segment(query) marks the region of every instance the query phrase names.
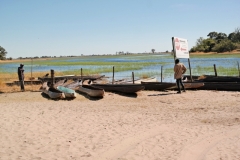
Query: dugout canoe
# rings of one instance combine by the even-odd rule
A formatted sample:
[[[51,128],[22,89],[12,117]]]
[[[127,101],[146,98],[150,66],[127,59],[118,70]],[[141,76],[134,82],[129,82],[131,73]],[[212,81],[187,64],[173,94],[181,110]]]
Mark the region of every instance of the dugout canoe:
[[[92,86],[99,88],[101,88],[105,90],[106,91],[113,91],[125,93],[134,93],[138,92],[142,90],[144,90],[145,87],[141,84],[129,84],[125,83],[127,84],[92,84]]]
[[[86,94],[91,97],[103,97],[105,93],[104,89],[95,87],[91,85],[80,85],[78,89],[78,91],[80,91],[82,93]]]
[[[177,86],[175,82],[141,82],[141,84],[145,86],[145,90],[155,90],[159,91],[164,90],[172,90],[177,89]],[[185,89],[196,89],[205,85],[204,84],[203,82],[184,82],[184,85]]]
[[[57,89],[58,90],[64,93],[65,97],[68,98],[76,98],[76,94],[75,90],[68,88],[67,88],[63,86],[58,86]]]

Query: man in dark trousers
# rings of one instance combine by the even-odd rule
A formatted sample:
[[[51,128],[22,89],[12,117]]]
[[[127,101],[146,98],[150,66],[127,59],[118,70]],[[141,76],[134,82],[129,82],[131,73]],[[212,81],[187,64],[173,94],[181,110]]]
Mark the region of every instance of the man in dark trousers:
[[[183,92],[185,92],[185,90],[182,80],[182,76],[186,71],[187,70],[185,66],[183,65],[185,64],[179,63],[179,59],[177,59],[175,60],[174,73],[174,79],[176,79],[177,86],[178,88],[178,92],[176,92],[180,94],[181,93],[181,89],[180,84],[182,87]]]
[[[23,68],[24,64],[20,64],[20,67],[18,67],[18,76],[20,83],[21,87],[21,91],[25,91],[24,84],[24,69]]]

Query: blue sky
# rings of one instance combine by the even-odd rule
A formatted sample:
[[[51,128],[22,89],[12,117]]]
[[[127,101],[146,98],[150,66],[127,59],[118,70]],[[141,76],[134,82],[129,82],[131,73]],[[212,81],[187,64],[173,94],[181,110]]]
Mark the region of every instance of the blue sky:
[[[172,51],[171,37],[173,36],[187,39],[189,44],[189,48],[195,45],[196,41],[199,37],[207,38],[207,34],[212,31],[221,32],[228,34],[232,32],[238,27],[240,27],[240,0],[143,0],[47,0],[0,0],[0,45],[8,52],[7,57],[11,57],[15,58],[22,57],[47,56],[90,55],[95,54],[114,54],[118,51],[131,52],[135,53],[142,52],[149,52],[154,48],[157,52]]]

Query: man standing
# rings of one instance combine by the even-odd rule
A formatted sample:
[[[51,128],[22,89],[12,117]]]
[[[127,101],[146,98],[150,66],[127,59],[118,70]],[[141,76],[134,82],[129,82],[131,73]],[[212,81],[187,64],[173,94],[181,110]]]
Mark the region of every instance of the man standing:
[[[187,70],[185,66],[183,65],[185,64],[179,63],[179,59],[177,59],[175,60],[174,73],[174,79],[176,79],[177,86],[178,88],[178,92],[176,92],[180,94],[181,92],[180,84],[182,87],[183,92],[185,92],[185,90],[184,86],[182,82],[182,76],[186,71]]]
[[[23,68],[24,64],[20,64],[20,67],[18,67],[18,76],[20,83],[21,87],[21,91],[25,91],[24,84],[24,69]]]

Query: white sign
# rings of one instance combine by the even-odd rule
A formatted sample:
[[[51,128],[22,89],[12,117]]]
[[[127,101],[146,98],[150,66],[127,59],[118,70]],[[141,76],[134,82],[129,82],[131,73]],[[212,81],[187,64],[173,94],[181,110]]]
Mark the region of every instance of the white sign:
[[[188,43],[187,39],[177,38],[179,37],[173,37],[172,40],[173,47],[175,58],[189,58]]]

